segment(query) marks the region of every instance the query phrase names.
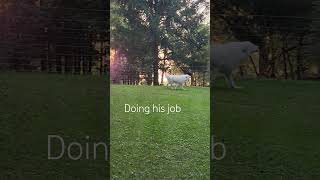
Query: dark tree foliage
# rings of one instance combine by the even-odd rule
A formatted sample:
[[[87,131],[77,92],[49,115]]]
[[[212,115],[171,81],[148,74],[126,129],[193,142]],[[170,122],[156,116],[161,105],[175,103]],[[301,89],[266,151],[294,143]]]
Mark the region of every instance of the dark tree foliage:
[[[3,25],[0,30],[2,35],[1,50],[2,67],[6,67],[12,70],[34,70],[41,71],[78,74],[82,72],[85,74],[93,71],[102,73],[106,67],[106,49],[109,35],[108,28],[109,2],[100,0],[76,0],[72,1],[52,0],[42,0],[38,1],[32,0],[17,0],[8,2],[6,6],[2,7],[0,20]]]
[[[145,74],[148,84],[158,85],[158,69],[166,71],[165,60],[173,60],[186,74],[200,66],[206,67],[209,60],[208,48],[209,36],[209,28],[203,24],[205,14],[197,12],[200,6],[204,6],[208,5],[205,0],[193,1],[184,0],[164,1],[160,0],[152,1],[148,0],[144,1],[120,1],[112,1],[113,5],[111,9],[112,17],[111,16],[112,26],[111,42],[114,49],[121,49],[121,51],[127,58],[130,76],[138,78],[139,73]],[[165,57],[159,57],[159,52],[163,53]]]

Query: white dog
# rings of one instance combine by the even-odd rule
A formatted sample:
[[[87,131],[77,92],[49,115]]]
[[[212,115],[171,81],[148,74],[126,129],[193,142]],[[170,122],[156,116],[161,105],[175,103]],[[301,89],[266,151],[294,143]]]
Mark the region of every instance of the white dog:
[[[232,73],[239,65],[242,61],[247,60],[249,56],[250,57],[252,53],[257,52],[259,51],[258,46],[257,46],[252,43],[248,41],[244,41],[246,42],[233,42],[222,44],[213,44],[211,47],[211,52],[212,56],[211,57],[213,62],[214,68],[216,68],[225,76],[226,80],[231,88],[237,88],[237,87],[234,82],[232,77]]]
[[[147,83],[146,79],[142,79],[141,82],[140,80],[138,84],[141,85],[147,85]]]
[[[189,80],[191,76],[186,74],[180,75],[170,75],[166,74],[167,82],[168,80],[167,87],[168,89],[169,85],[172,87],[174,83],[175,85],[175,89],[179,86],[183,89],[184,89],[183,86],[183,84]]]

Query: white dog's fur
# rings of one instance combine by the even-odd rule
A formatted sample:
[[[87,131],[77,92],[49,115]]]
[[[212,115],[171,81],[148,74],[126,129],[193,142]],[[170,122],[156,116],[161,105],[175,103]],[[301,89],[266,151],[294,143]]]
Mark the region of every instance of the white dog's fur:
[[[168,88],[170,84],[171,88],[175,83],[175,88],[176,90],[177,86],[179,86],[183,89],[184,89],[183,86],[183,84],[189,80],[191,76],[186,74],[180,75],[170,75],[166,74],[167,82],[168,80],[167,86]]]

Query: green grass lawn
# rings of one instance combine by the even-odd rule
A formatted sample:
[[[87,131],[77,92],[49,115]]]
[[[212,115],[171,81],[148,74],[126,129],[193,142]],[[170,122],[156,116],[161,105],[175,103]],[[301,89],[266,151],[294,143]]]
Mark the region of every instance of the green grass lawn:
[[[235,90],[226,88],[224,82],[218,82],[216,88],[212,89],[215,99],[215,109],[213,126],[214,130],[213,132],[219,142],[224,142],[227,149],[227,154],[225,159],[214,162],[214,175],[217,180],[222,180],[226,179],[235,180],[258,180],[256,179],[293,180],[298,179],[305,180],[320,179],[320,81],[296,81],[256,80],[248,80],[237,83],[245,88]]]
[[[213,168],[216,179],[245,180],[255,179],[295,180],[320,179],[320,103],[320,83],[316,81],[291,81],[251,80],[238,82],[245,88],[233,90],[226,88],[223,82],[219,82],[212,92],[215,98],[213,132],[218,142],[224,142],[227,148],[227,155],[225,159],[214,162]],[[62,136],[67,143],[73,141],[83,143],[87,142],[84,137],[88,135],[96,141],[105,141],[108,134],[108,110],[107,84],[105,78],[90,76],[79,76],[31,73],[0,73],[0,179],[57,179],[68,178],[107,179],[107,163],[103,160],[86,160],[74,161],[65,157],[60,161],[47,160],[47,134],[56,134]],[[209,88],[189,88],[185,91],[168,89],[161,87],[112,85],[111,90],[111,148],[112,178],[117,179],[209,179]],[[145,105],[158,104],[177,104],[182,107],[182,112],[170,115],[159,113],[146,114],[138,113],[124,113],[124,103]]]
[[[193,88],[187,87],[187,90],[173,90],[163,87],[111,85],[111,173],[113,179],[209,179],[209,168],[210,154],[209,145],[210,141],[209,114],[209,104],[210,100],[209,95],[209,88]],[[164,105],[169,104],[173,105],[178,104],[183,110],[179,113],[174,114],[156,113],[151,113],[147,115],[142,113],[124,113],[124,104],[137,104],[145,106],[156,104]]]
[[[73,161],[65,156],[60,160],[47,160],[47,136],[50,134],[58,135],[64,138],[66,144],[75,141],[84,144],[91,141],[86,140],[84,136],[90,136],[92,141],[106,141],[108,132],[108,115],[107,111],[108,107],[107,81],[102,77],[47,74],[33,73],[0,73],[0,163],[0,179],[107,179],[107,163],[104,159],[104,153],[98,153],[97,160],[87,160],[83,158],[81,160]],[[54,152],[60,152],[60,146],[54,146]]]

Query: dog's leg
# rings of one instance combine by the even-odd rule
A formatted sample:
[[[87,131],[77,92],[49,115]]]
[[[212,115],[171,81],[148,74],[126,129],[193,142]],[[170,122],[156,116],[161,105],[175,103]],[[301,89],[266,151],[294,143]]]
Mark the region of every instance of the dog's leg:
[[[172,83],[170,83],[170,89],[173,89],[174,87],[173,88],[174,84]]]
[[[186,90],[183,88],[183,84],[185,83],[181,83],[180,85],[182,90]]]
[[[228,81],[229,86],[230,88],[239,89],[243,87],[241,87],[236,85],[234,81],[231,72],[229,75],[225,76],[227,81]]]

